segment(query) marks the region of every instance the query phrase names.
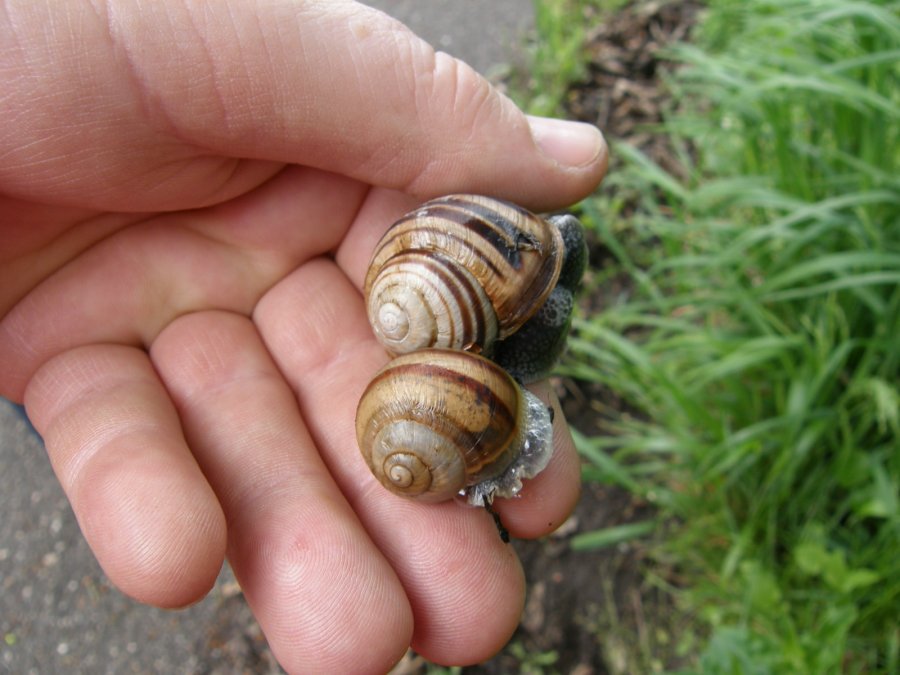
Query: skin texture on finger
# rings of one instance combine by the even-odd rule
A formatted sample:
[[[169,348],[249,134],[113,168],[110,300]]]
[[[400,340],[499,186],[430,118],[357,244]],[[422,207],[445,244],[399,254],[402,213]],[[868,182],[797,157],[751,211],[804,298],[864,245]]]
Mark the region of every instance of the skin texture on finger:
[[[519,621],[523,598],[522,571],[512,549],[502,543],[490,516],[484,510],[464,507],[456,503],[424,504],[393,496],[375,481],[360,455],[355,436],[354,416],[357,402],[368,381],[387,358],[366,324],[359,292],[330,260],[311,260],[264,297],[253,317],[276,361],[296,392],[305,418],[331,472],[377,544],[397,571],[412,605],[415,616],[414,649],[434,662],[459,664],[484,661],[506,643]],[[523,512],[516,524],[526,531],[537,532],[548,522],[561,522],[572,502],[564,496],[561,509],[547,499],[545,513]],[[561,484],[550,479],[543,488],[577,493],[577,484]],[[553,474],[568,481],[565,472]]]
[[[547,382],[543,381],[528,387],[554,409],[553,438],[554,451],[549,464],[541,473],[526,482],[526,488],[514,499],[498,499],[494,505],[504,524],[513,536],[529,539],[544,536],[556,530],[573,511],[580,497],[581,481],[581,464],[564,416],[555,395]]]
[[[246,162],[229,155],[220,156],[192,146],[164,128],[149,114],[132,66],[113,36],[103,3],[15,0],[5,3],[0,19],[0,41],[10,47],[2,52],[0,63],[7,86],[0,100],[0,155],[0,190],[8,194],[37,201],[128,211],[181,206],[200,206],[233,197],[264,181],[278,167],[269,162]],[[171,56],[178,53],[158,26],[146,25],[143,41],[156,43]],[[196,70],[196,62],[177,60],[182,82],[201,76]],[[152,3],[173,8],[177,3]],[[198,57],[197,53],[184,53],[184,57]]]
[[[203,312],[182,317],[169,326],[154,343],[150,354],[175,401],[196,458],[219,497],[228,522],[230,560],[244,592],[280,663],[290,672],[386,672],[405,652],[412,633],[412,614],[401,585],[387,561],[370,540],[324,466],[303,423],[293,393],[272,362],[249,319],[225,312]]]
[[[421,204],[420,200],[404,193],[387,190],[371,189],[358,212],[355,221],[349,228],[334,255],[335,260],[355,287],[362,292],[365,277],[372,254],[379,240],[394,222],[403,215],[411,211]]]
[[[4,316],[19,300],[44,279],[102,239],[142,218],[134,215],[86,213],[53,206],[30,204],[0,196],[0,217],[9,217],[8,226],[0,225],[0,317]]]
[[[70,347],[100,342],[148,346],[163,327],[176,317],[197,310],[216,308],[249,314],[257,301],[268,288],[304,260],[336,247],[353,218],[368,188],[352,180],[312,169],[289,167],[261,189],[230,202],[204,210],[159,216],[122,228],[83,251],[40,284],[0,320],[0,394],[19,401],[28,377],[46,360]]]
[[[585,127],[561,127],[530,122],[513,103],[463,63],[433,49],[392,18],[359,3],[301,1],[189,3],[178,2],[55,3],[44,0],[19,0],[6,3],[0,31],[14,45],[1,64],[13,86],[0,100],[0,117],[12,122],[0,128],[0,189],[17,196],[77,206],[128,211],[195,207],[230,198],[261,183],[273,170],[271,162],[301,163],[428,198],[442,192],[476,190],[550,209],[579,200],[598,184],[606,167],[606,148],[598,131]]]
[[[49,362],[34,376],[26,393],[26,410],[44,440],[53,468],[71,504],[82,531],[102,568],[117,587],[137,600],[162,607],[180,607],[202,598],[213,585],[225,556],[225,520],[217,500],[185,443],[175,410],[144,353],[124,346],[98,345],[67,351]]]

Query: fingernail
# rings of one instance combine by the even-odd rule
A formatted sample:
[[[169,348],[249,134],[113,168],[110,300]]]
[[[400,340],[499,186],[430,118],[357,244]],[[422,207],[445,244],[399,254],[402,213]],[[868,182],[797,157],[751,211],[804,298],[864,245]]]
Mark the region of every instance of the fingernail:
[[[527,116],[533,138],[543,153],[563,166],[574,168],[584,167],[594,163],[605,149],[605,142],[602,134],[595,126],[585,123],[533,116]]]

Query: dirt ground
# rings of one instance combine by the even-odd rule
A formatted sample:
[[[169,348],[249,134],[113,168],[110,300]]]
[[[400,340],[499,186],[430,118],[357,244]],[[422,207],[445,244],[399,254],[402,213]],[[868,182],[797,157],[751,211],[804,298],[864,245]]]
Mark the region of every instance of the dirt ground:
[[[528,598],[522,624],[504,653],[482,665],[463,669],[463,673],[557,672],[590,675],[650,672],[677,667],[678,618],[670,596],[647,582],[641,570],[647,559],[646,544],[640,541],[596,551],[576,552],[568,546],[572,534],[648,519],[652,514],[650,507],[615,487],[588,483],[575,514],[554,536],[536,542],[513,542],[525,566],[529,583]],[[698,2],[633,1],[608,21],[593,21],[588,50],[590,61],[587,80],[572,87],[565,102],[570,117],[597,124],[609,138],[634,144],[667,169],[675,170],[677,165],[664,140],[648,131],[659,120],[668,102],[660,77],[673,65],[663,60],[659,51],[673,41],[688,37],[700,7]],[[595,402],[601,400],[605,409],[622,405],[603,390],[583,382],[562,379],[557,383],[566,414],[572,425],[587,435],[604,432]],[[591,266],[596,270],[610,254],[596,242],[591,245]],[[590,311],[603,311],[603,292],[582,300]]]

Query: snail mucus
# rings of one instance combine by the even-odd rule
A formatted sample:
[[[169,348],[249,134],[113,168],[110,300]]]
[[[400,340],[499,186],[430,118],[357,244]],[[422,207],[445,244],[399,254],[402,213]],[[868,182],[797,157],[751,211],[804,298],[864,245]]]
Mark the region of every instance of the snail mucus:
[[[378,480],[393,493],[426,501],[442,501],[462,494],[473,505],[489,507],[495,497],[517,496],[525,479],[533,477],[546,467],[552,453],[552,411],[522,385],[546,375],[564,349],[573,307],[587,258],[581,223],[572,215],[542,218],[508,202],[475,195],[452,195],[427,202],[395,223],[376,246],[364,284],[367,312],[375,335],[394,359],[378,372],[361,397],[355,422],[362,455]]]

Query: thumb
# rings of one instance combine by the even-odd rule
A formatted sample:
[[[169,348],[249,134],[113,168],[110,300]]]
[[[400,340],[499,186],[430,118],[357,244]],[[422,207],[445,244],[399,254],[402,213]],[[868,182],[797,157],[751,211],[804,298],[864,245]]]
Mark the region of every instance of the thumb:
[[[19,166],[29,166],[28,177],[48,179],[56,163],[65,163],[65,190],[83,197],[82,181],[110,178],[121,184],[129,179],[190,168],[227,180],[248,180],[246,173],[209,166],[211,156],[304,164],[425,197],[441,192],[466,191],[489,193],[545,209],[570,203],[589,193],[601,179],[606,165],[606,147],[598,130],[588,125],[527,117],[514,104],[465,64],[433,49],[398,22],[376,10],[349,0],[191,3],[177,2],[58,3],[12,2],[0,31],[15,32],[17,49],[8,56],[6,67],[23,75],[12,79],[15,89],[0,98],[0,114],[14,122],[0,133],[0,156],[9,149],[0,177],[19,153],[40,151],[42,162],[19,156]],[[39,115],[22,114],[37,101],[42,107]],[[90,138],[90,151],[72,147]],[[134,191],[128,191],[129,204],[136,209]]]

